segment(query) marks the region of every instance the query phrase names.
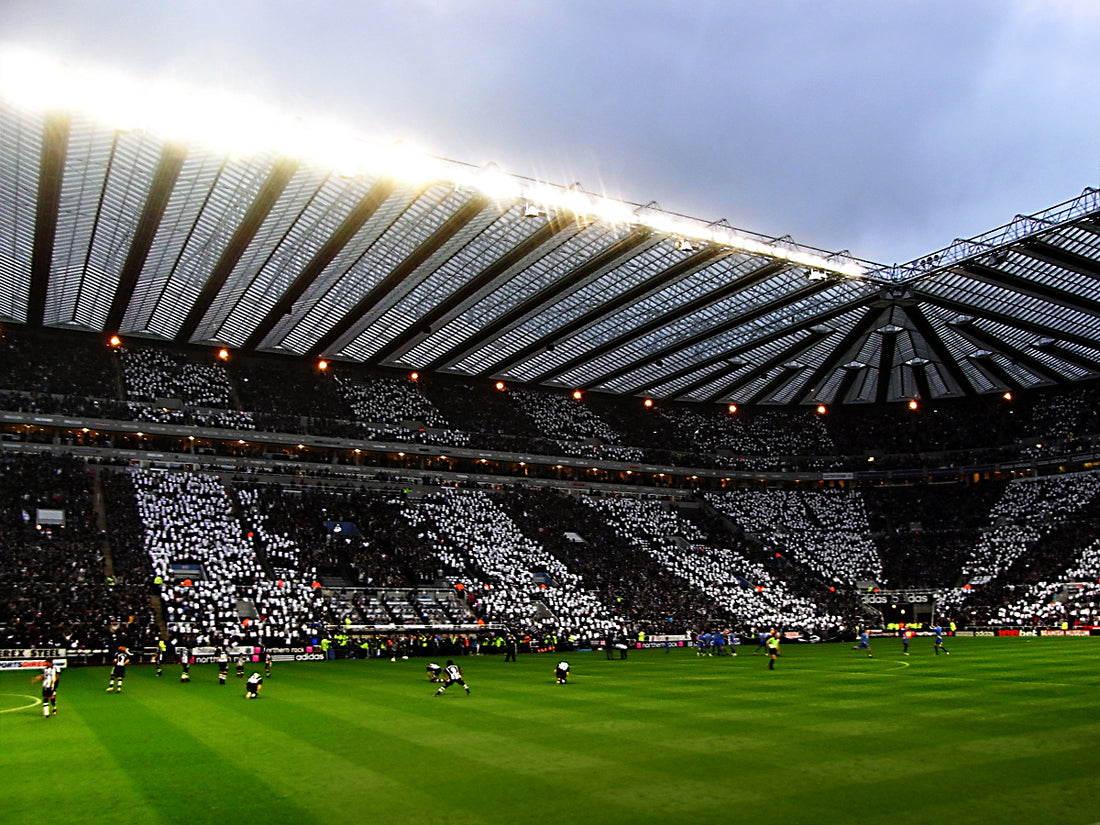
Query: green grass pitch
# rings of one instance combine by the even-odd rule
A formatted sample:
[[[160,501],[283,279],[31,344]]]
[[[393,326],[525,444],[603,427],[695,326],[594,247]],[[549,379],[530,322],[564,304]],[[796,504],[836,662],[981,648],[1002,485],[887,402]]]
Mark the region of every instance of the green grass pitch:
[[[130,666],[122,694],[107,694],[108,667],[65,670],[56,717],[43,719],[40,707],[26,707],[40,692],[27,673],[0,672],[0,824],[45,821],[90,825],[151,823],[301,825],[340,823],[501,825],[523,823],[813,823],[817,825],[1015,823],[1091,825],[1100,821],[1100,638],[950,638],[951,656],[934,656],[930,639],[920,638],[904,658],[897,640],[877,640],[871,659],[842,644],[786,646],[774,672],[745,645],[737,658],[698,658],[689,650],[632,651],[626,661],[607,661],[601,653],[568,653],[573,672],[569,685],[554,683],[554,655],[527,655],[510,664],[497,655],[462,659],[471,696],[455,686],[438,699],[424,672],[424,659],[277,663],[257,702],[243,699],[243,679],[219,687],[214,664],[193,666],[191,684],[180,684],[176,665],[158,679],[151,667]]]

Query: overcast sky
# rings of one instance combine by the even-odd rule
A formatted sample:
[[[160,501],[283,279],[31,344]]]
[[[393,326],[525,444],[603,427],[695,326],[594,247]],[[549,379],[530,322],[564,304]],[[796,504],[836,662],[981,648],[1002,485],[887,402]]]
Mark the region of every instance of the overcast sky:
[[[577,182],[588,190],[740,227],[883,263],[903,262],[1072,198],[1100,183],[1100,0],[1015,0],[911,2],[904,0],[752,0],[273,0],[186,2],[151,0],[0,0],[0,42],[146,76],[181,79],[201,88],[231,89],[303,117],[335,116],[372,138],[402,138],[436,155],[566,185]]]

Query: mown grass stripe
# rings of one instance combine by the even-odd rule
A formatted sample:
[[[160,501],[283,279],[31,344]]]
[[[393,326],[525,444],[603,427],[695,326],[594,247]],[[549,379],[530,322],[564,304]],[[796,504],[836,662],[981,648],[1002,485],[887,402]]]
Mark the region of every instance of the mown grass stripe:
[[[598,654],[568,654],[575,675],[568,686],[553,683],[554,657],[522,656],[516,664],[491,656],[461,659],[473,695],[453,689],[438,699],[424,675],[424,660],[278,663],[260,701],[245,701],[241,680],[219,688],[213,665],[194,666],[192,684],[182,686],[171,671],[158,680],[149,668],[132,668],[123,695],[105,694],[105,669],[75,669],[66,673],[61,692],[62,716],[46,722],[32,710],[0,716],[0,787],[16,811],[49,803],[51,819],[121,823],[111,799],[125,806],[132,821],[194,825],[240,817],[306,825],[350,819],[380,823],[461,822],[465,825],[517,825],[549,819],[582,823],[716,823],[746,819],[761,823],[943,822],[1006,825],[1017,822],[1081,823],[1095,821],[1100,789],[1091,754],[1100,738],[1100,698],[1096,690],[1097,639],[952,639],[950,659],[924,651],[899,664],[897,656],[858,657],[844,645],[789,645],[773,673],[763,657],[699,658],[688,651],[644,651],[611,663]],[[56,772],[43,769],[36,739],[50,735],[72,796],[57,793]],[[20,685],[0,673],[0,692],[20,692]]]

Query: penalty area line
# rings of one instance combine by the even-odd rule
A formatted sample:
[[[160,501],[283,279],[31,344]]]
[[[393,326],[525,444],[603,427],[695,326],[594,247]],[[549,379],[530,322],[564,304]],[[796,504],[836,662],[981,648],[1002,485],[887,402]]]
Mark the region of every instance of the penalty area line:
[[[14,712],[31,708],[41,704],[41,700],[35,697],[23,694],[4,693],[6,694],[0,694],[0,696],[13,696],[25,699],[29,699],[32,701],[28,704],[22,705],[17,707],[4,709],[0,710],[0,713]]]

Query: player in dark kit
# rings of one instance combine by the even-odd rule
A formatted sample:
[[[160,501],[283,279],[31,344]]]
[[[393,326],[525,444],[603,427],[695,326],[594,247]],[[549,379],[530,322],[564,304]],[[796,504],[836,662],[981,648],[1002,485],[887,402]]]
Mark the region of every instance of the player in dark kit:
[[[60,668],[52,660],[48,660],[42,673],[32,679],[32,682],[42,681],[42,699],[43,715],[46,719],[57,713],[56,702],[56,692],[60,677]]]
[[[471,691],[464,681],[460,668],[449,658],[443,672],[443,683],[434,695],[439,696],[450,686],[456,683],[460,684],[468,695]]]
[[[562,661],[557,664],[555,671],[555,677],[558,684],[566,684],[568,680],[569,670],[569,662]]]
[[[262,685],[263,679],[259,672],[254,672],[248,679],[246,683],[246,689],[245,698],[250,699],[257,698]]]
[[[114,690],[117,694],[121,692],[122,684],[125,674],[126,666],[130,661],[128,648],[120,646],[117,653],[115,654],[107,692]]]

